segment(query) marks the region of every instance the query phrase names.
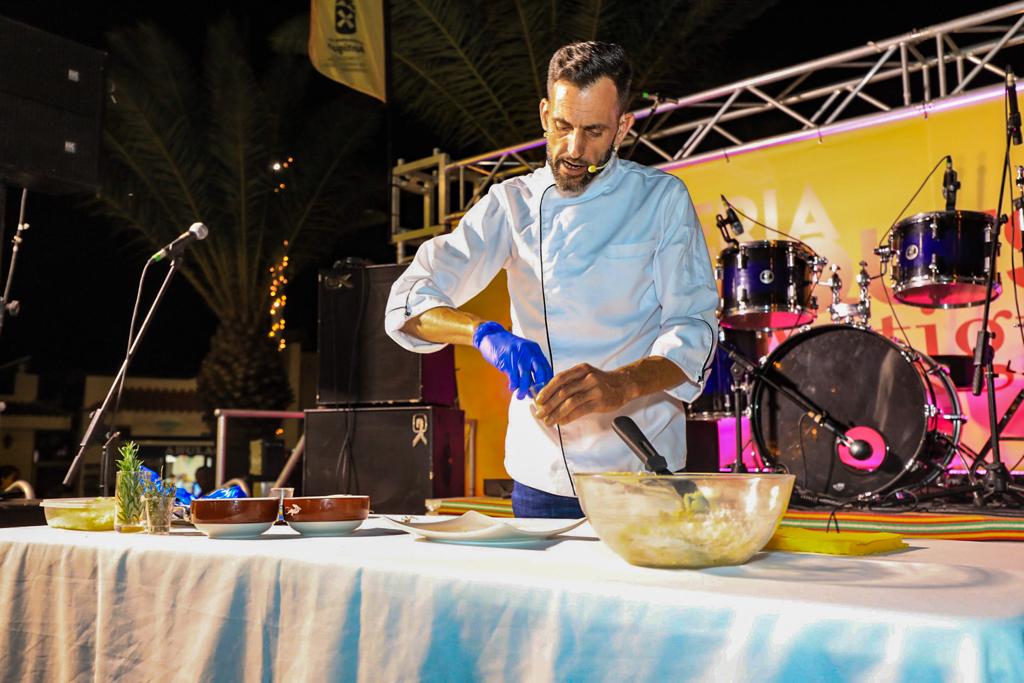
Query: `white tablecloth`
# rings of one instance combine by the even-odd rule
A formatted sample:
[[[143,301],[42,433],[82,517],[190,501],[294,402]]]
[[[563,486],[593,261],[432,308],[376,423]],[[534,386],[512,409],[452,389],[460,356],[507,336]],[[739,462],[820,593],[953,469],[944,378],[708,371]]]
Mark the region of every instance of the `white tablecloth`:
[[[0,677],[11,680],[432,681],[702,680],[1024,681],[1024,544],[910,540],[911,550],[865,559],[763,552],[745,566],[694,571],[637,568],[619,559],[584,525],[563,540],[525,548],[474,547],[429,542],[387,529],[374,519],[351,537],[305,539],[282,527],[257,540],[210,540],[193,531],[162,537],[64,531],[40,527],[0,529]]]

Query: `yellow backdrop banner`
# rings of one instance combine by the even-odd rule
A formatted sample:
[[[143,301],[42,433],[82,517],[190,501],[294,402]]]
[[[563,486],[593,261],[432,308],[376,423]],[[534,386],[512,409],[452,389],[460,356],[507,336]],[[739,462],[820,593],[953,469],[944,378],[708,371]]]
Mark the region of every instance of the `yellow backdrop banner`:
[[[726,245],[715,227],[715,215],[722,212],[719,195],[723,194],[746,215],[798,238],[841,269],[845,301],[856,302],[858,293],[855,276],[863,259],[872,275],[879,274],[880,262],[873,252],[897,217],[944,209],[942,164],[907,209],[900,213],[941,157],[951,154],[962,185],[957,202],[957,209],[996,213],[1005,145],[1005,114],[997,90],[993,96],[981,101],[826,136],[774,146],[673,170],[686,182],[695,201],[713,259]],[[981,321],[982,307],[941,310],[902,305],[891,298],[892,277],[884,278],[894,309],[887,303],[882,280],[872,281],[872,328],[884,336],[903,339],[900,322],[912,347],[928,355],[947,354],[970,355]],[[990,328],[994,336],[998,412],[1000,416],[1024,384],[1016,370],[1024,368],[1021,357],[1024,350],[1014,298],[1021,262],[1019,231],[1009,223],[1002,230],[1003,244],[998,264],[1004,292],[992,305]],[[958,392],[962,411],[969,417],[961,441],[976,451],[982,447],[989,436],[986,396],[973,397],[969,390]],[[785,239],[745,220],[744,240]],[[817,292],[820,311],[816,324],[829,324],[830,291],[822,286]],[[1024,448],[1010,440],[1003,447],[1003,459],[1010,467],[1017,463]],[[1024,414],[1022,410],[1009,425],[1005,436],[1024,435]],[[872,369],[865,368],[864,375],[844,382],[872,382]],[[1024,163],[1023,148],[1012,148],[1010,160]],[[1011,213],[1007,195],[1002,212]],[[775,333],[776,343],[789,333]]]
[[[996,212],[1004,143],[1005,118],[1001,99],[996,90],[975,102],[828,135],[774,145],[746,153],[701,160],[671,171],[685,181],[695,202],[713,260],[726,245],[715,227],[715,215],[722,212],[719,195],[724,194],[747,215],[804,241],[839,268],[844,285],[843,301],[856,301],[858,263],[864,259],[872,276],[880,272],[875,248],[933,167],[947,154],[952,156],[962,184],[957,209]],[[872,328],[887,337],[901,338],[897,317],[914,349],[927,354],[970,354],[980,323],[982,307],[947,310],[923,309],[892,302],[896,313],[888,306],[880,279],[872,282]],[[459,390],[468,418],[478,420],[477,492],[484,478],[505,477],[502,463],[508,394],[498,372],[481,361],[474,349],[457,350]],[[1015,282],[1024,282],[1019,233],[1012,222],[1002,229],[1003,245],[998,263],[1004,293],[993,303],[990,328],[994,334],[998,415],[1002,414],[1024,383],[1017,371],[1024,369],[1024,345],[1014,304]],[[960,441],[976,451],[988,439],[988,414],[985,396],[974,398],[968,390],[958,392],[962,411],[968,418]],[[509,303],[503,276],[468,306],[488,319],[507,320]],[[914,201],[901,216],[944,209],[941,165]],[[829,324],[830,291],[823,286],[816,292],[820,311],[816,325]],[[783,238],[745,220],[743,241]],[[1003,444],[1003,460],[1010,466],[1018,465],[1024,446],[1009,440]],[[1024,408],[1010,423],[1003,436],[1024,437]],[[722,438],[723,463],[733,459],[734,449],[731,438]],[[1010,160],[1024,164],[1024,148],[1012,148]],[[872,382],[872,369],[866,367],[864,375],[844,382]],[[777,332],[772,343],[780,342],[789,332]],[[1009,200],[1004,200],[1003,213],[1010,213]],[[884,278],[891,296],[891,277]]]

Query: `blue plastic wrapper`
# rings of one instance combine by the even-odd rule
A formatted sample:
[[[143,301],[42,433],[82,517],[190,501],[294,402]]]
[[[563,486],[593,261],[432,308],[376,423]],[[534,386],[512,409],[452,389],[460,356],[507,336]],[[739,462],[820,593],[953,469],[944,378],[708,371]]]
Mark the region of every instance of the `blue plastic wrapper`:
[[[218,489],[201,497],[205,499],[232,498],[242,498],[247,497],[241,486],[235,485],[229,486],[231,487]]]
[[[237,485],[232,486],[215,490],[200,497],[203,498],[218,499],[225,498],[243,498],[247,496],[241,487]],[[192,500],[198,498],[184,487],[176,487],[176,504],[189,509]],[[144,466],[143,465],[142,470],[149,479],[155,484],[160,485],[162,480],[158,473]]]

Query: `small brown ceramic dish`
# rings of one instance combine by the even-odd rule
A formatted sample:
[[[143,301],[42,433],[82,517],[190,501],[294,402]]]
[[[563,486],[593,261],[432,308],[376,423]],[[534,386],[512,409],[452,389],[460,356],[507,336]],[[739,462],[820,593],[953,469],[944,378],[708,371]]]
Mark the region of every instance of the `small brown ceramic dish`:
[[[192,521],[198,529],[212,538],[249,538],[262,534],[274,524],[278,516],[279,500],[275,498],[234,498],[232,499],[201,499],[193,500],[190,507]]]
[[[348,533],[359,527],[369,514],[370,501],[368,496],[336,495],[332,496],[301,497],[284,498],[283,509],[284,518],[290,527],[304,535],[338,535]]]

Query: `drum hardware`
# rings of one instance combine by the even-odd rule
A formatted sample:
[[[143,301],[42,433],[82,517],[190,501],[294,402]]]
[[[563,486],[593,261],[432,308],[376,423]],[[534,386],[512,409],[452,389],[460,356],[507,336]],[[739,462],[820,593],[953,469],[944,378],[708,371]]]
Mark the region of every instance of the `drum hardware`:
[[[880,257],[880,262],[881,268],[880,274],[883,275],[887,273],[886,269],[890,262],[892,255],[891,241],[889,245],[877,247],[873,251],[874,254]]]
[[[859,289],[859,295],[858,302],[854,304],[840,302],[840,295],[842,288],[842,281],[839,275],[840,267],[836,264],[831,265],[831,277],[823,283],[831,289],[832,301],[829,307],[830,315],[833,322],[867,328],[869,324],[871,312],[869,285],[872,279],[866,268],[866,261],[860,261],[860,270],[856,278]]]

